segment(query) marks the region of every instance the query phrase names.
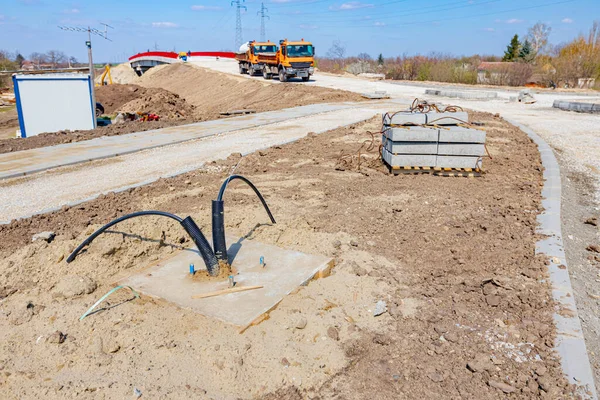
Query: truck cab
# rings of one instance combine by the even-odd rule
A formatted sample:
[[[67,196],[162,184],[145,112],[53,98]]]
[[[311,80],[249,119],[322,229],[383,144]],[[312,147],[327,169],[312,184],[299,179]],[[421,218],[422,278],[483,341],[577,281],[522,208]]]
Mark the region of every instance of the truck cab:
[[[268,55],[274,55],[277,53],[278,49],[277,45],[269,41],[265,42],[260,42],[252,41],[241,46],[240,51],[236,53],[235,57],[239,64],[239,69],[241,74],[249,73],[251,76],[262,72],[263,68],[263,63],[259,60],[259,56],[263,54]]]
[[[263,71],[263,75],[267,80],[271,76],[277,74],[281,82],[285,82],[290,78],[298,77],[307,82],[314,73],[314,58],[315,50],[313,44],[304,40],[298,41],[289,41],[285,39],[279,42],[279,49],[275,56],[259,56],[259,60],[264,64]]]

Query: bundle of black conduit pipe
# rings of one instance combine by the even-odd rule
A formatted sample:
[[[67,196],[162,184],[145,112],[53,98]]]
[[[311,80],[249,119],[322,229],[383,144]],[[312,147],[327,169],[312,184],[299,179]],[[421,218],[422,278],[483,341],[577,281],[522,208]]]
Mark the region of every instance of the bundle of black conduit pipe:
[[[135,217],[146,216],[161,216],[173,219],[180,223],[180,224],[192,239],[201,254],[209,275],[214,276],[219,275],[220,269],[219,261],[228,263],[224,221],[224,208],[223,195],[228,184],[233,180],[237,179],[241,180],[249,185],[257,195],[262,203],[272,223],[276,223],[263,197],[255,186],[245,177],[238,175],[232,175],[225,180],[220,189],[217,199],[212,202],[213,251],[208,241],[194,220],[189,216],[184,219],[176,215],[170,213],[159,211],[144,211],[128,214],[118,218],[103,226],[92,234],[73,251],[66,261],[68,263],[72,262],[84,247],[88,245],[98,236],[111,227],[121,222]]]

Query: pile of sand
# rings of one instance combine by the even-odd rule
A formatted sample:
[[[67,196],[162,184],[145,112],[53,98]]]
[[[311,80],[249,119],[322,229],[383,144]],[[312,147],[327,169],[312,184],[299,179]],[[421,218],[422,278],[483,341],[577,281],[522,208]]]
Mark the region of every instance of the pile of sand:
[[[98,87],[96,93],[96,100],[102,104],[105,109],[105,114],[112,114],[116,112],[137,113],[153,113],[158,115],[163,119],[169,119],[192,118],[194,115],[194,106],[189,104],[178,95],[163,89],[157,88],[144,88],[133,84],[123,85],[116,84],[107,86]]]
[[[195,112],[195,107],[191,105],[177,95],[162,89],[149,89],[147,94],[141,97],[131,100],[119,108],[117,112],[132,113],[151,113],[159,115],[163,119],[177,119],[193,117]]]
[[[113,83],[118,84],[125,84],[134,83],[138,78],[137,74],[131,67],[129,63],[124,63],[113,67],[111,67],[111,75]],[[101,75],[104,71],[103,69],[96,72],[96,77],[95,82],[99,84],[100,82]]]
[[[217,119],[220,112],[242,109],[251,109],[259,112],[319,103],[350,101],[365,101],[359,94],[344,91],[298,84],[275,85],[265,81],[257,81],[213,71],[189,64],[178,63],[152,68],[135,82],[141,86],[149,88],[162,88],[179,95],[189,103],[195,105],[200,113],[198,116],[203,119]]]

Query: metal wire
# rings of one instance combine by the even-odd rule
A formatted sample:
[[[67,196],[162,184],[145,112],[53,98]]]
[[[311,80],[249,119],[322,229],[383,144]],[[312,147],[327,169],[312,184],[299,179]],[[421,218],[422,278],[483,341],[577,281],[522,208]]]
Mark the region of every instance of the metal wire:
[[[361,167],[367,160],[366,154],[372,153],[376,146],[375,142],[376,140],[375,135],[376,134],[370,131],[365,132],[370,135],[370,139],[367,139],[362,142],[360,146],[355,152],[346,154],[343,149],[341,150],[336,162],[336,168],[340,168],[352,170],[356,165],[356,170],[360,171]],[[380,154],[381,152],[382,146],[381,145],[377,147]],[[379,132],[380,134],[383,132]]]
[[[442,109],[440,109],[436,103],[431,103],[426,100],[422,100],[415,98],[412,103],[410,108],[410,112],[415,113],[427,113],[431,111],[435,111],[439,113],[464,111],[462,107],[453,105],[449,105]]]

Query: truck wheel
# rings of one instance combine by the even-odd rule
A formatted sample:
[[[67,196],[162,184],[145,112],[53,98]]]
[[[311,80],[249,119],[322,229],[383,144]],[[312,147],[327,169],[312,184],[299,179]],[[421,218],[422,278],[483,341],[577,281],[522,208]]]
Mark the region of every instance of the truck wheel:
[[[310,76],[306,76],[308,77],[302,77],[302,81],[304,82],[308,82],[310,78]]]
[[[267,68],[263,68],[262,75],[263,73],[263,78],[267,80],[272,78],[271,74],[268,72]]]
[[[287,77],[285,73],[285,71],[283,68],[279,70],[279,81],[281,82],[285,82],[287,81]]]
[[[96,117],[100,117],[103,113],[104,115],[105,110],[102,104],[98,102],[96,102],[96,106],[95,111]]]
[[[246,70],[244,69],[242,64],[239,64],[239,73],[241,74],[245,74]]]

